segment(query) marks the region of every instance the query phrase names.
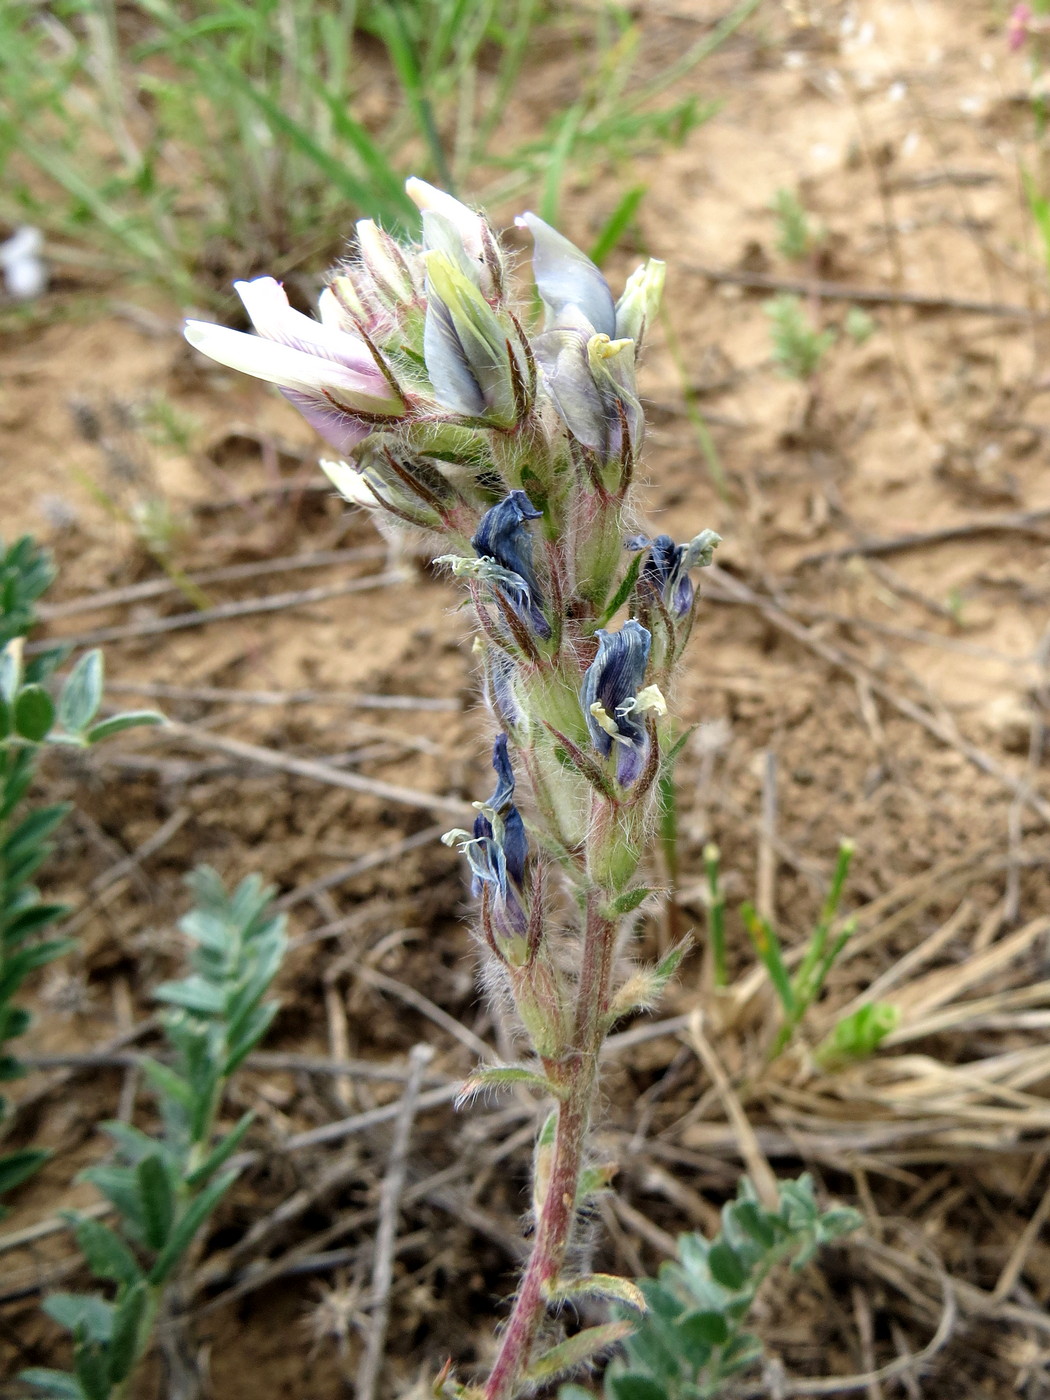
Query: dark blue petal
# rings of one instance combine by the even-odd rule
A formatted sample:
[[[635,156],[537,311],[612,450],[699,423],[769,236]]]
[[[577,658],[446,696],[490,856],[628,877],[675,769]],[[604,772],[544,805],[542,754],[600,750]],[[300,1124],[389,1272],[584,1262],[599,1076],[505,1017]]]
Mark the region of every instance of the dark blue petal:
[[[505,809],[511,805],[515,789],[515,781],[509,756],[507,735],[501,733],[494,742],[492,764],[497,776],[497,786],[493,795],[486,804],[502,815]]]
[[[643,732],[643,739],[636,745],[617,744],[617,781],[624,789],[632,786],[642,774],[648,755],[648,736]]]
[[[533,563],[532,538],[526,522],[541,518],[542,513],[534,508],[524,491],[514,490],[502,501],[485,513],[472,540],[472,544],[478,556],[490,558],[521,581],[521,588],[508,597],[515,611],[538,636],[547,638],[552,634],[541,607],[541,594]]]
[[[683,617],[692,605],[694,589],[688,573],[687,547],[676,545],[668,535],[659,535],[652,541],[649,555],[642,567],[639,581],[649,584],[661,597],[666,608],[674,617]]]
[[[603,755],[609,755],[613,744],[613,736],[600,726],[591,712],[591,706],[599,701],[609,718],[614,721],[622,739],[632,746],[645,743],[646,735],[645,727],[632,713],[618,714],[617,710],[642,689],[651,645],[651,633],[632,618],[616,634],[600,628],[597,633],[599,644],[598,654],[585,675],[581,701],[592,742]]]
[[[524,890],[528,852],[528,845],[524,822],[516,806],[512,805],[504,819],[504,835],[503,850],[507,874],[519,890]]]

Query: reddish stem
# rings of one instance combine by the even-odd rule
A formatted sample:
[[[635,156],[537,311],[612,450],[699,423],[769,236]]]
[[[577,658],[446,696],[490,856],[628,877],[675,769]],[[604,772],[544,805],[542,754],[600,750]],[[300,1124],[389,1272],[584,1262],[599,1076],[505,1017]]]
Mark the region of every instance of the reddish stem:
[[[485,1390],[485,1400],[510,1400],[528,1364],[531,1350],[543,1318],[549,1291],[560,1279],[575,1220],[577,1195],[587,1136],[597,1084],[598,1054],[604,1034],[604,1018],[608,1008],[615,925],[600,916],[597,894],[591,894],[588,903],[582,964],[577,994],[574,1048],[559,1067],[562,1082],[567,1086],[567,1097],[559,1103],[551,1173],[537,1225],[534,1245],[511,1316],[504,1331],[499,1352]]]

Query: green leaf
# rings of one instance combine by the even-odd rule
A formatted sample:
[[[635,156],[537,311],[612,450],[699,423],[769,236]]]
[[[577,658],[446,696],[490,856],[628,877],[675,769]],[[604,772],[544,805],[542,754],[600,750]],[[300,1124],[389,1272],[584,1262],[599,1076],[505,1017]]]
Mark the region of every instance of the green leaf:
[[[0,915],[0,926],[4,939],[9,946],[21,941],[31,933],[40,929],[62,917],[69,911],[69,906],[56,903],[38,903],[22,911],[4,926]]]
[[[620,1302],[640,1312],[646,1312],[646,1301],[637,1284],[632,1280],[618,1276],[596,1273],[574,1280],[560,1281],[546,1293],[550,1302],[559,1302],[586,1297],[596,1297]]]
[[[165,1065],[149,1057],[144,1057],[141,1063],[141,1068],[162,1098],[166,1097],[179,1104],[188,1111],[193,1108],[195,1096],[191,1087],[182,1077]]]
[[[84,1393],[75,1377],[67,1373],[47,1368],[34,1367],[26,1369],[19,1373],[19,1379],[36,1388],[44,1394],[57,1400],[84,1400]]]
[[[14,827],[3,842],[2,852],[5,862],[11,862],[19,859],[28,851],[43,844],[71,809],[71,804],[62,803],[39,808]]]
[[[97,713],[102,699],[104,670],[103,655],[100,649],[94,649],[82,656],[68,676],[61,691],[58,706],[58,720],[66,731],[72,734],[79,734],[86,729]]]
[[[712,1278],[724,1287],[734,1292],[744,1287],[748,1280],[748,1273],[736,1251],[723,1240],[712,1245],[708,1253],[707,1262]]]
[[[152,1155],[140,1160],[135,1169],[146,1242],[153,1250],[161,1251],[170,1237],[174,1219],[175,1203],[171,1180],[162,1158],[158,1155]]]
[[[98,1278],[111,1279],[126,1285],[134,1285],[143,1275],[132,1252],[116,1232],[102,1222],[91,1218],[70,1216],[75,1225],[75,1238],[93,1274]]]
[[[165,722],[164,716],[154,711],[139,711],[124,713],[105,720],[87,730],[85,737],[88,745],[94,745],[126,730],[139,727],[160,725]]]
[[[42,686],[33,684],[24,687],[16,697],[13,708],[14,728],[22,738],[38,744],[47,736],[54,719],[54,706],[48,693]]]
[[[77,1379],[87,1400],[110,1400],[111,1388],[111,1381],[107,1354],[105,1349],[100,1343],[93,1341],[86,1341],[76,1346],[74,1362]]]
[[[0,1194],[3,1194],[24,1182],[35,1173],[51,1154],[47,1150],[23,1149],[0,1157]]]
[[[107,1342],[112,1332],[113,1306],[96,1294],[75,1294],[64,1292],[55,1292],[44,1299],[42,1306],[44,1311],[62,1327],[73,1333],[79,1332],[90,1341]]]
[[[154,991],[154,999],[183,1008],[198,1015],[215,1016],[221,1015],[226,1008],[227,994],[223,988],[215,985],[197,974],[184,979],[160,984]]]
[[[709,1348],[725,1345],[730,1335],[729,1327],[723,1314],[713,1310],[704,1310],[692,1313],[681,1319],[677,1325],[684,1337],[691,1341],[696,1341]]]
[[[583,1364],[593,1361],[606,1349],[630,1335],[633,1330],[633,1323],[623,1320],[587,1328],[547,1351],[531,1364],[522,1379],[526,1387],[552,1381]]]
[[[648,188],[646,185],[637,185],[627,190],[607,220],[588,252],[591,261],[600,267],[615,248],[635,216]]]
[[[81,1173],[81,1178],[95,1186],[117,1209],[125,1225],[140,1234],[144,1231],[142,1210],[134,1169],[107,1165],[88,1168]]]
[[[599,621],[595,624],[595,629],[606,626],[616,613],[626,602],[637,582],[644,556],[645,551],[639,551],[632,560],[623,580]]]
[[[231,1131],[216,1147],[200,1166],[185,1178],[187,1185],[194,1189],[205,1184],[224,1163],[230,1158],[240,1145],[253,1121],[255,1116],[253,1112],[247,1111]]]
[[[225,1193],[237,1178],[240,1172],[231,1170],[216,1178],[191,1202],[180,1220],[176,1223],[168,1241],[158,1258],[149,1276],[149,1281],[155,1285],[162,1283],[176,1266],[199,1230]]]
[[[460,1097],[461,1101],[485,1089],[521,1085],[532,1088],[556,1098],[563,1098],[563,1091],[541,1073],[522,1066],[478,1065],[464,1084]]]
[[[626,915],[638,908],[642,903],[653,891],[647,887],[640,887],[625,892],[614,899],[609,906],[612,916]]]
[[[142,1325],[147,1313],[149,1294],[143,1279],[129,1288],[119,1300],[113,1321],[113,1326],[108,1355],[110,1380],[114,1384],[118,1384],[128,1376],[139,1355]]]
[[[667,1392],[664,1387],[648,1376],[632,1372],[627,1372],[613,1376],[609,1382],[616,1400],[668,1400]]]

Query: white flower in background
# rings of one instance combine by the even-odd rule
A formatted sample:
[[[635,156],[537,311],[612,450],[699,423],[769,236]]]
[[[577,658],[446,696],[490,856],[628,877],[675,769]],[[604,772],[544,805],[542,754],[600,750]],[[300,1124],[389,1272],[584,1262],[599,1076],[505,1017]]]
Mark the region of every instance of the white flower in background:
[[[41,256],[43,245],[43,236],[39,228],[24,226],[16,230],[12,237],[0,245],[0,263],[7,292],[14,300],[34,300],[47,290],[48,276],[46,266]]]

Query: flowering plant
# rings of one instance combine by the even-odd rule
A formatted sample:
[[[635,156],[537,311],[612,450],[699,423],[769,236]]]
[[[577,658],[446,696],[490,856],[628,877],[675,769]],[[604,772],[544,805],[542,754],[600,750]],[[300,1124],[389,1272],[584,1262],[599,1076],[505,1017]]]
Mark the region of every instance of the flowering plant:
[[[499,729],[492,752],[496,783],[469,830],[453,830],[444,839],[464,852],[472,873],[489,986],[511,997],[533,1052],[522,1064],[478,1068],[470,1087],[528,1083],[554,1102],[535,1152],[533,1249],[484,1392],[443,1380],[446,1391],[503,1400],[582,1363],[631,1330],[621,1319],[544,1347],[549,1309],[591,1295],[644,1309],[643,1297],[631,1281],[574,1268],[581,1210],[609,1183],[610,1171],[587,1152],[601,1042],[619,1017],[653,1004],[686,950],[681,944],[653,967],[634,965],[628,947],[636,912],[649,892],[638,875],[652,832],[658,786],[677,752],[667,702],[695,612],[694,570],[709,564],[719,537],[707,529],[685,544],[636,531],[636,476],[645,423],[636,385],[637,357],[661,296],[665,266],[652,259],[637,269],[617,300],[594,262],[530,212],[516,221],[533,239],[532,267],[543,320],[533,329],[498,237],[484,216],[416,179],[407,190],[422,212],[422,241],[406,247],[368,220],[357,224],[357,256],[336,271],[321,296],[318,322],[294,310],[271,277],[236,285],[258,336],[190,321],[186,338],[211,358],[276,384],[342,456],[321,465],[342,495],[396,526],[422,528],[471,595],[487,703]]]

